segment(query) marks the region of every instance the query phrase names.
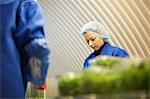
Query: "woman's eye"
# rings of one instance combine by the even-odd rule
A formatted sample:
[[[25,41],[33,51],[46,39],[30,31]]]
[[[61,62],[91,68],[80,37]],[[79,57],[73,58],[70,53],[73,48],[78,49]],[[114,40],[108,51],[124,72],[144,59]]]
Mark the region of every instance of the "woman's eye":
[[[93,42],[95,39],[92,39]]]
[[[89,40],[87,42],[89,45]]]

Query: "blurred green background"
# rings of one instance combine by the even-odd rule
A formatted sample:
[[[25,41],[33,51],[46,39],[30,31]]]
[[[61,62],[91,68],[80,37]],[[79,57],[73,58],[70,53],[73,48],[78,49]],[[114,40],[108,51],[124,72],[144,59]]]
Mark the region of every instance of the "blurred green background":
[[[145,97],[149,97],[150,79],[150,63],[149,59],[123,59],[113,58],[109,57],[111,58],[98,58],[92,62],[92,66],[87,70],[82,71],[84,72],[78,73],[69,73],[65,75],[59,77],[59,90],[61,95],[64,96],[72,96],[76,97],[77,96],[94,94],[97,95],[103,95],[107,94],[108,96],[112,94],[116,94],[118,95],[130,93],[134,93],[135,97],[140,97],[140,94],[136,94],[136,93],[141,92]]]

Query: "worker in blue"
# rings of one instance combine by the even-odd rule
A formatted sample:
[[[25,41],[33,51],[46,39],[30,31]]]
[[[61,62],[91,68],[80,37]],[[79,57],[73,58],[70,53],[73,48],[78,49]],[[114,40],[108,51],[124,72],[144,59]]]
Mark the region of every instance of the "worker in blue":
[[[0,0],[0,99],[24,99],[26,90],[27,82],[30,81],[36,88],[44,85],[49,65],[49,58],[50,50],[48,46],[44,32],[44,26],[43,17],[40,6],[37,0]]]
[[[127,52],[124,50],[120,48],[112,46],[108,41],[108,40],[110,37],[110,35],[109,35],[107,30],[106,29],[103,24],[97,21],[92,21],[84,25],[81,29],[80,34],[84,37],[86,41],[89,46],[90,47],[95,51],[93,52],[85,59],[84,64],[84,69],[86,69],[91,66],[90,65],[89,60],[92,59],[93,59],[98,56],[107,56],[127,58],[128,56]]]

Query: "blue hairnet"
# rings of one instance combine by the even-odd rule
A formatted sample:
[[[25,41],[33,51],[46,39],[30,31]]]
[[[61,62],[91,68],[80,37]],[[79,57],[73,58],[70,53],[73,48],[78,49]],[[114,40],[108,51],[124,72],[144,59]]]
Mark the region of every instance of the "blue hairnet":
[[[81,29],[80,34],[83,35],[87,32],[91,32],[95,33],[101,38],[105,41],[107,41],[110,37],[110,35],[109,35],[107,30],[106,29],[103,24],[96,21],[92,21],[84,25]]]

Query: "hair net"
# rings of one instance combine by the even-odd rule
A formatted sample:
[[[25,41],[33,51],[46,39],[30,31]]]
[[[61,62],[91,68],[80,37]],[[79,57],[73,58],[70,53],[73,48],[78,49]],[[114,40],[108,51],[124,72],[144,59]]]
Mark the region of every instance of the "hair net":
[[[95,33],[105,41],[107,41],[110,37],[110,35],[109,35],[107,30],[106,29],[103,24],[96,21],[92,21],[84,25],[81,29],[80,34],[83,35],[87,32],[91,32]]]

